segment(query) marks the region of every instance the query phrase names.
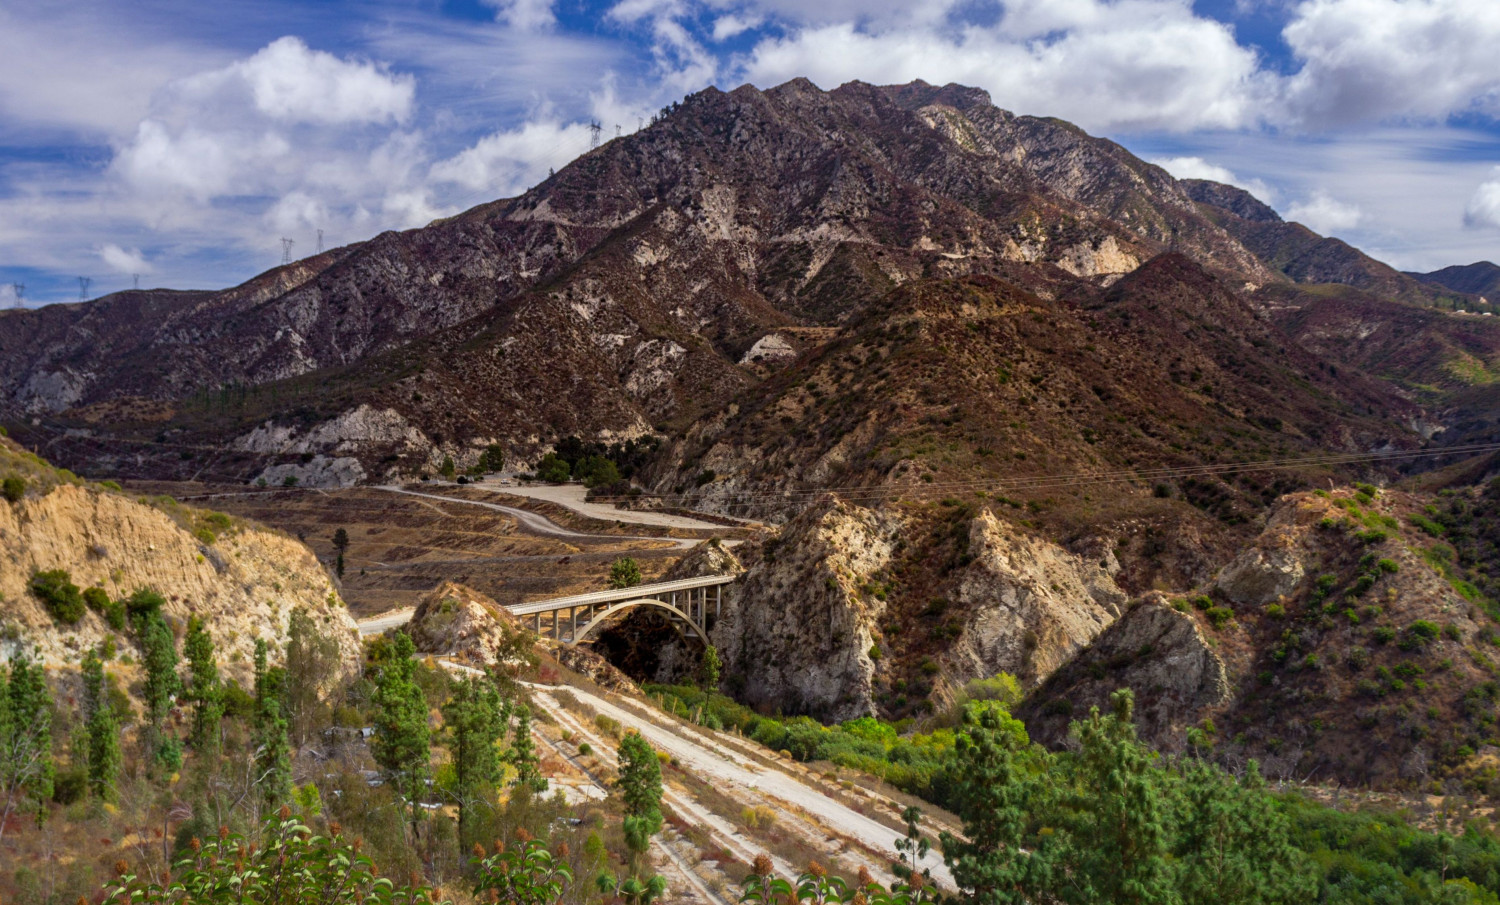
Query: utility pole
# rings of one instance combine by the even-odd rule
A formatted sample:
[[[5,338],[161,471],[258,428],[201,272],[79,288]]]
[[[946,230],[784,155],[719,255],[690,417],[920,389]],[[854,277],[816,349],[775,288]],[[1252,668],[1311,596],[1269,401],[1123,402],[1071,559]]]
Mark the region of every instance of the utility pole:
[[[317,238],[316,249],[316,254],[321,254],[324,250],[324,232],[321,228],[316,231]]]
[[[291,261],[291,250],[295,243],[293,239],[283,237],[280,239],[282,246],[282,265],[288,265]]]
[[[79,301],[88,301],[88,290],[92,281],[91,277],[79,276],[78,280],[80,287],[80,292]]]
[[[594,121],[589,124],[590,136],[590,150],[597,148],[599,144],[602,126],[598,121]]]

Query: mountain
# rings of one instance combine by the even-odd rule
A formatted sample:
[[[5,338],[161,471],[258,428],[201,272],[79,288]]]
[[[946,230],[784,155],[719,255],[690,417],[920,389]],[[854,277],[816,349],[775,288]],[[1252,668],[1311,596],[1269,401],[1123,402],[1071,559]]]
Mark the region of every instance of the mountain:
[[[1500,296],[1500,267],[1488,261],[1481,261],[1473,264],[1452,266],[1428,273],[1412,273],[1408,275],[1422,282],[1477,296],[1493,297]]]
[[[594,150],[519,198],[493,202],[421,229],[386,235],[275,270],[223,293],[126,292],[91,303],[0,314],[0,415],[61,460],[100,473],[247,481],[281,464],[314,484],[384,479],[434,470],[446,455],[468,465],[492,442],[527,462],[568,434],[603,439],[673,433],[742,395],[896,287],[918,280],[1024,269],[1067,287],[1101,287],[1172,249],[1231,287],[1337,281],[1406,301],[1430,302],[1435,290],[1290,223],[1229,187],[1177,180],[1118,146],[1057,120],[1013,115],[994,107],[981,90],[921,83],[882,88],[854,82],[827,93],[798,79],[773,89],[705,90],[668,109],[652,126]]]

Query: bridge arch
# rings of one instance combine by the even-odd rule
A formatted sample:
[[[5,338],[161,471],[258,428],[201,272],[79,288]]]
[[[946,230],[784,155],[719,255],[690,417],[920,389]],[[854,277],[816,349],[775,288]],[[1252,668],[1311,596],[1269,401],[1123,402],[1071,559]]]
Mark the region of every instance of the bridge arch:
[[[682,632],[685,638],[695,638],[702,644],[708,644],[708,634],[697,621],[681,609],[657,598],[636,598],[611,603],[607,608],[592,615],[588,622],[580,628],[570,643],[575,644],[585,643],[590,640],[590,635],[599,627],[625,611],[643,607],[650,607],[665,610],[674,621],[680,620],[692,630],[692,634]]]

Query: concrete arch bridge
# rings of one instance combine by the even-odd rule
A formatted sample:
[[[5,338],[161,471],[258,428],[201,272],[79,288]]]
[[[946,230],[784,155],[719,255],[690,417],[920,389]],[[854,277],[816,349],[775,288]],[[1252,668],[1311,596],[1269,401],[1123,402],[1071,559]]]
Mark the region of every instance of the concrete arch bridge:
[[[708,644],[708,633],[721,616],[724,587],[738,579],[736,575],[716,575],[581,594],[509,606],[508,610],[542,637],[549,637],[560,643],[573,644],[589,643],[598,628],[630,610],[645,607],[661,609],[684,637]]]

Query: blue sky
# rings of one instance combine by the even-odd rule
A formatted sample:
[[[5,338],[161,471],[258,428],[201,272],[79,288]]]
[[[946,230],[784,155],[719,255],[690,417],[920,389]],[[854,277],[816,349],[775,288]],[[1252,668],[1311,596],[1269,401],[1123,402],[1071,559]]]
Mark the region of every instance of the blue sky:
[[[587,149],[589,120],[629,133],[661,106],[709,85],[769,87],[801,74],[828,89],[848,80],[958,82],[986,88],[1002,108],[1069,119],[1185,176],[1206,176],[1245,185],[1288,217],[1352,242],[1400,268],[1425,269],[1500,257],[1500,4],[1486,0],[945,0],[929,3],[840,0],[501,0],[205,3],[159,0],[56,2],[9,0],[0,8],[0,305],[12,302],[10,283],[24,283],[27,305],[78,299],[81,275],[91,297],[133,285],[203,289],[231,285],[280,262],[282,236],[294,239],[294,257],[314,251],[319,228],[330,246],[421,224],[483,201],[517,193]]]

